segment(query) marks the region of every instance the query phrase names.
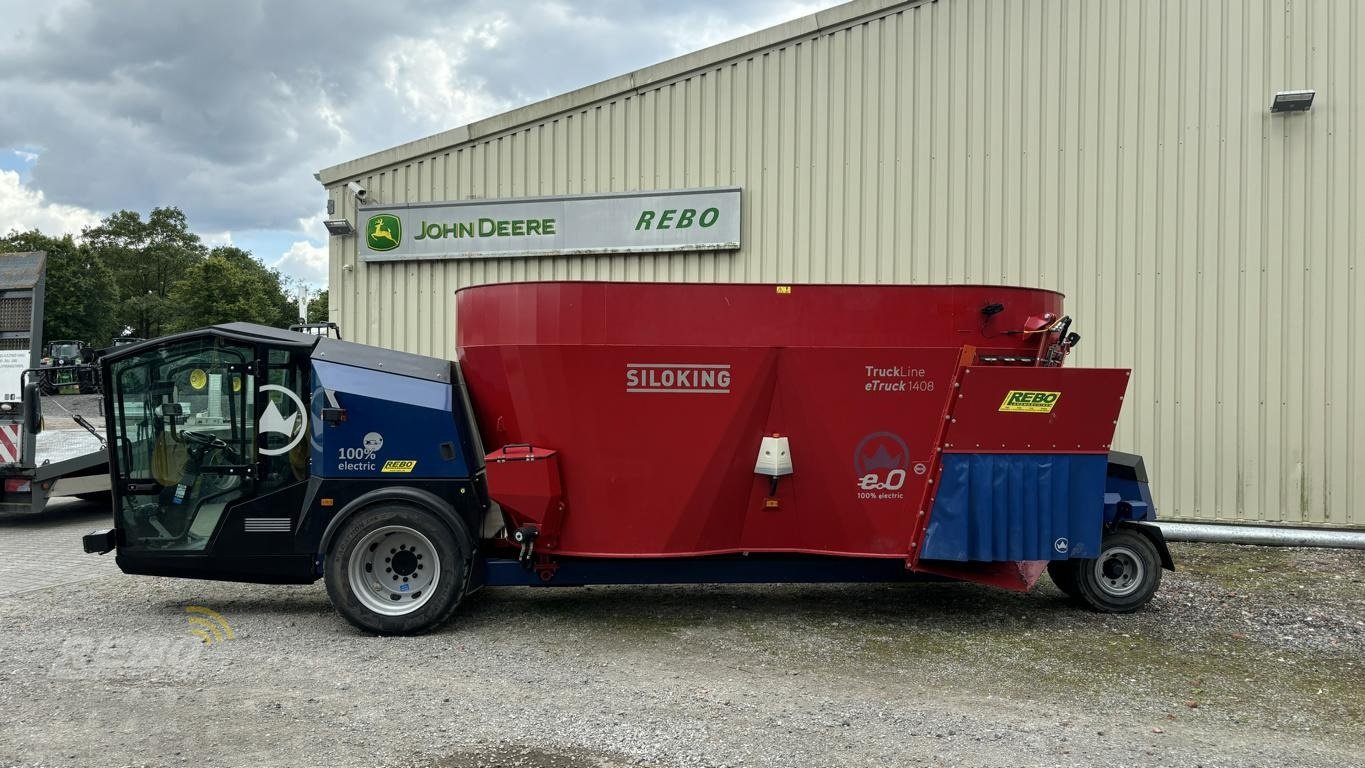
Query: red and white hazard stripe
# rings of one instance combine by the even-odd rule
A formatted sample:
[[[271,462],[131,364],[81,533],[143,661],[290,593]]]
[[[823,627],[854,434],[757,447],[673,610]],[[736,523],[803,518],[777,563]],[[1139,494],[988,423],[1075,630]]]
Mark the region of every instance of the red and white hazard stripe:
[[[0,426],[0,463],[15,463],[20,460],[21,428],[20,424],[5,424]]]

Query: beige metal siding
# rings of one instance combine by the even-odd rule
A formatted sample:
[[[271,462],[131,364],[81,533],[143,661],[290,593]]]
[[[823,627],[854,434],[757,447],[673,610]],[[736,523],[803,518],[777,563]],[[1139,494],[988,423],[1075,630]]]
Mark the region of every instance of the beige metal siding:
[[[561,279],[818,282],[975,282],[1025,284],[1064,290],[1084,338],[1074,362],[1136,370],[1116,443],[1147,456],[1163,517],[1365,526],[1365,312],[1359,256],[1365,249],[1360,179],[1365,176],[1365,55],[1365,5],[1350,0],[1185,2],[944,0],[919,5],[860,2],[806,21],[811,32],[784,42],[774,29],[769,46],[633,89],[598,87],[564,97],[572,110],[524,109],[534,119],[442,149],[430,142],[386,152],[360,180],[386,202],[735,185],[744,189],[744,250],[736,253],[357,264],[355,238],[333,239],[331,283],[336,319],[351,339],[436,355],[453,356],[453,291],[490,280]],[[1273,91],[1307,87],[1319,90],[1311,113],[1271,117],[1267,109]],[[330,178],[339,210],[354,221],[354,201]]]

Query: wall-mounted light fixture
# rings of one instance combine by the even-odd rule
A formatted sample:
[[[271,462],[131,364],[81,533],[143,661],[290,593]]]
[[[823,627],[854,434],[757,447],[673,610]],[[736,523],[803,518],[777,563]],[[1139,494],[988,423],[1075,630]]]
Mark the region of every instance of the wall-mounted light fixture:
[[[328,219],[324,221],[324,225],[328,232],[334,236],[347,236],[352,235],[356,232],[353,226],[347,219]]]
[[[1307,111],[1311,108],[1315,95],[1315,89],[1284,91],[1275,93],[1270,109],[1272,113]]]

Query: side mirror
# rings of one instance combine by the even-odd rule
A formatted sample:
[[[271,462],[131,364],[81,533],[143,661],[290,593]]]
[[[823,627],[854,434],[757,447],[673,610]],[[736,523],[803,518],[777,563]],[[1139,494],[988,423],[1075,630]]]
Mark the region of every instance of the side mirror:
[[[37,382],[30,382],[24,385],[22,399],[22,413],[24,429],[29,433],[36,435],[42,431],[42,415],[41,410],[40,387]]]

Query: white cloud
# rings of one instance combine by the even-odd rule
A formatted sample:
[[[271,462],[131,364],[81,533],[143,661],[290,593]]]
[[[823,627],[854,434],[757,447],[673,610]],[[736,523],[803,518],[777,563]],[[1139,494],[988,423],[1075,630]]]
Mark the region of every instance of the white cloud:
[[[636,0],[531,0],[513,5],[500,0],[413,0],[401,14],[376,14],[372,2],[336,0],[323,15],[307,3],[281,3],[227,15],[213,3],[179,4],[171,14],[155,3],[111,3],[94,0],[0,0],[0,15],[9,22],[0,45],[0,157],[20,171],[1,180],[0,232],[19,225],[71,231],[96,220],[93,211],[179,206],[208,243],[245,242],[267,231],[276,239],[260,254],[318,283],[324,279],[314,260],[327,244],[326,235],[298,235],[294,222],[314,211],[323,194],[312,174],[320,168],[468,123],[833,4],[837,0],[697,0],[683,4],[641,3]],[[347,40],[344,55],[336,56],[336,40]],[[280,255],[281,245],[297,237],[294,247]]]
[[[222,246],[229,246],[233,245],[232,233],[229,231],[223,231],[219,232],[199,232],[197,233],[204,244],[210,248]]]
[[[405,39],[386,57],[384,87],[397,97],[405,122],[419,133],[440,131],[491,115],[510,107],[510,103],[493,98],[482,82],[461,76],[471,43],[488,49],[496,45],[495,29],[500,22],[496,20],[478,29],[465,32],[465,46],[451,46],[443,39]]]
[[[79,207],[48,202],[42,192],[31,188],[22,183],[19,172],[0,170],[0,235],[12,230],[25,231],[37,228],[47,235],[56,236],[66,234],[79,235],[83,227],[97,225],[101,218],[99,214]]]
[[[698,18],[685,25],[674,26],[666,29],[666,36],[670,39],[673,55],[679,55],[728,41],[768,27],[773,26],[814,13],[829,6],[829,2],[795,2],[786,4],[771,14],[755,17],[745,23],[736,23],[732,8],[718,8],[709,12],[697,12]]]
[[[497,14],[488,21],[469,28],[464,34],[463,38],[465,42],[476,42],[485,50],[490,50],[498,46],[505,31],[509,28],[510,24],[505,14]]]
[[[295,241],[288,250],[272,266],[285,274],[299,279],[312,286],[326,286],[328,279],[328,248],[306,241]]]
[[[327,235],[323,222],[325,214],[319,213],[314,216],[299,220],[299,225],[309,239],[294,241],[286,252],[271,265],[286,275],[300,280],[314,288],[326,288],[328,281],[328,263],[329,253]]]

